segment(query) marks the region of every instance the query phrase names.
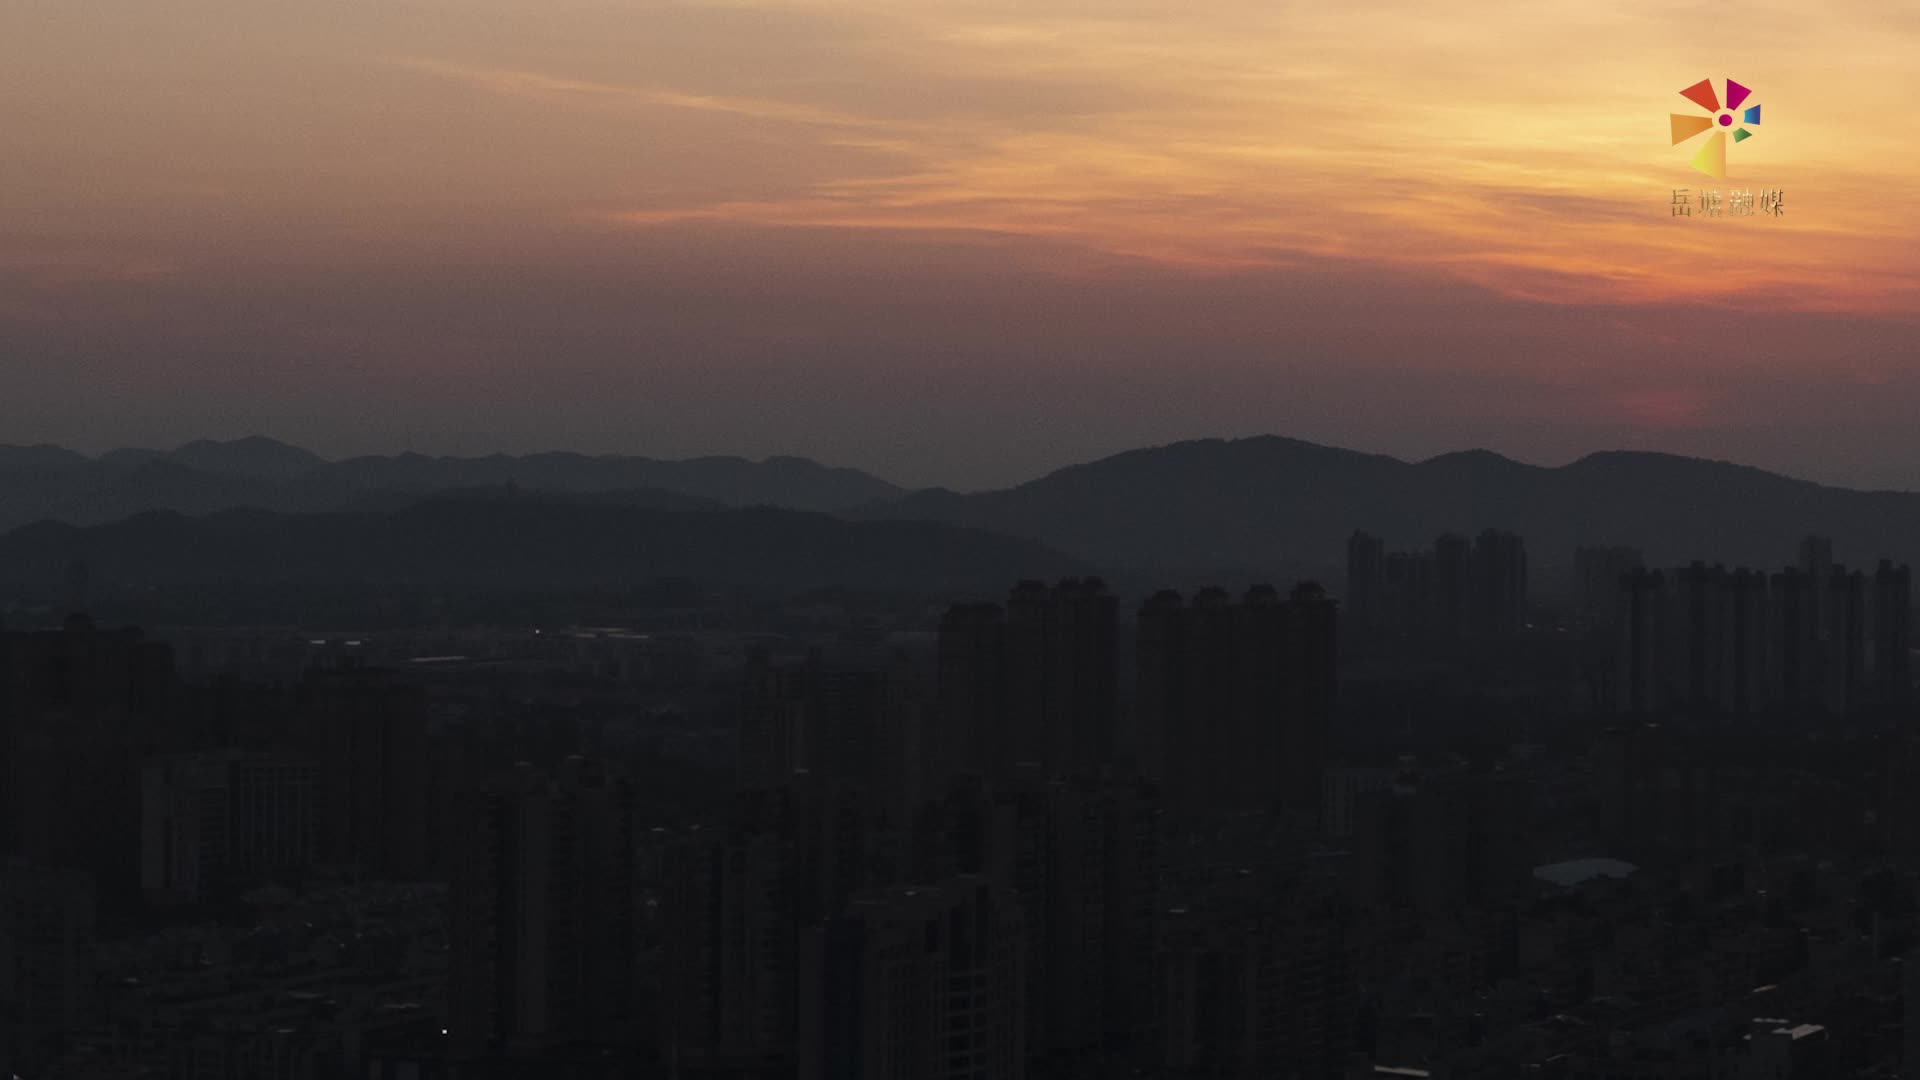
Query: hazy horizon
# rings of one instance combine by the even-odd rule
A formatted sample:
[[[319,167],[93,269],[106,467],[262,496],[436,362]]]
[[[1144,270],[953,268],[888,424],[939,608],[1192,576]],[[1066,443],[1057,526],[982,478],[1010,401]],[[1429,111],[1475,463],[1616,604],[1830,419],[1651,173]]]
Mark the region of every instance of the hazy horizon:
[[[521,0],[264,7],[225,0],[64,6],[33,0],[0,14],[0,382],[9,442],[147,446],[259,430],[328,451],[575,448],[659,456],[795,453],[865,468],[911,486],[992,487],[1123,449],[1186,437],[1271,432],[1414,458],[1471,446],[1544,463],[1614,447],[1722,458],[1846,486],[1920,489],[1920,372],[1911,361],[1920,307],[1920,233],[1896,194],[1919,170],[1905,101],[1919,85],[1920,19],[1864,1],[1827,6],[1816,19],[1784,4],[1477,5],[1445,12],[1387,0],[1334,11],[1295,5],[934,0],[908,8],[853,0]],[[1727,187],[1787,191],[1780,218],[1673,220],[1668,191],[1712,185],[1667,138],[1682,86],[1731,77],[1751,87],[1767,121],[1731,154]]]
[[[1402,453],[1269,431],[1226,435],[1193,435],[1099,452],[1088,457],[1045,464],[1030,473],[1011,475],[1003,481],[967,486],[935,482],[914,484],[881,468],[790,449],[751,454],[720,450],[671,456],[624,448],[585,449],[577,446],[534,444],[519,448],[498,444],[481,434],[425,437],[417,444],[395,447],[375,447],[337,451],[264,432],[249,432],[232,435],[200,436],[146,445],[126,443],[89,446],[51,441],[29,444],[0,442],[0,446],[48,445],[74,451],[95,459],[119,449],[170,452],[194,442],[230,443],[253,438],[263,438],[312,453],[329,463],[360,457],[394,457],[409,453],[432,457],[480,458],[498,454],[516,457],[550,453],[643,458],[664,461],[679,461],[703,458],[739,458],[760,463],[773,458],[798,458],[831,468],[852,468],[911,492],[942,488],[965,494],[1006,489],[1069,468],[1133,451],[1160,449],[1184,443],[1214,441],[1230,442],[1266,438],[1293,439],[1331,449],[1366,455],[1384,455],[1410,465],[1452,455],[1488,452],[1529,468],[1558,469],[1593,455],[1611,453],[1651,453],[1758,468],[1787,478],[1851,490],[1920,493],[1920,488],[1880,487],[1828,479],[1711,453],[1686,453],[1653,447],[1598,447],[1551,460],[1532,459],[1485,446],[1459,446],[1427,452]]]

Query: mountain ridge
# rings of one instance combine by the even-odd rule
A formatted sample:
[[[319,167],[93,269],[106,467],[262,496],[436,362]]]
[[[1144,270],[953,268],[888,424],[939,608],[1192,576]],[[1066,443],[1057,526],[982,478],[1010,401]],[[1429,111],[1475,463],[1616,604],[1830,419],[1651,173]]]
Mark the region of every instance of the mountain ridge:
[[[1565,568],[1576,545],[1625,544],[1642,548],[1655,565],[1701,559],[1770,567],[1789,562],[1800,535],[1830,534],[1843,560],[1865,565],[1880,557],[1920,562],[1920,493],[1844,489],[1727,461],[1645,451],[1600,451],[1558,466],[1529,465],[1487,450],[1460,451],[1412,461],[1272,435],[1240,439],[1200,439],[1132,450],[1057,470],[1010,488],[978,493],[920,492],[859,508],[858,517],[921,516],[1033,539],[1108,567],[1148,570],[1228,566],[1339,579],[1346,538],[1357,528],[1380,535],[1394,548],[1426,547],[1441,533],[1505,527],[1523,535],[1536,566]]]
[[[1699,559],[1770,567],[1789,561],[1798,538],[1810,532],[1832,536],[1842,561],[1868,565],[1881,556],[1920,563],[1920,493],[1850,490],[1734,462],[1641,450],[1600,450],[1561,465],[1536,465],[1477,448],[1412,460],[1276,435],[1188,440],[1134,449],[1053,470],[1011,487],[969,493],[934,487],[910,492],[865,473],[784,455],[758,461],[721,454],[679,461],[567,452],[456,458],[407,453],[311,462],[292,475],[206,470],[206,460],[298,463],[307,452],[268,439],[198,447],[199,468],[169,453],[126,451],[91,460],[56,447],[0,448],[0,529],[50,517],[80,525],[105,524],[148,509],[174,509],[191,516],[246,505],[284,513],[403,508],[437,498],[478,499],[506,489],[587,497],[586,501],[691,513],[763,505],[839,515],[854,522],[926,521],[1025,539],[1112,573],[1249,575],[1339,580],[1346,538],[1357,528],[1380,535],[1394,548],[1426,547],[1440,533],[1505,527],[1525,537],[1536,568],[1566,567],[1577,544],[1640,546],[1655,565]]]
[[[123,447],[92,458],[60,447],[0,447],[0,531],[47,517],[82,525],[107,523],[153,508],[200,515],[238,505],[290,512],[334,511],[371,499],[387,503],[444,490],[475,489],[506,485],[583,494],[651,491],[739,507],[765,504],[807,511],[832,511],[904,494],[903,488],[859,470],[781,454],[757,462],[743,457],[714,455],[678,460],[622,455],[589,455],[563,451],[465,458],[403,453],[328,460],[296,446],[260,435],[231,441],[196,440],[169,451]]]
[[[197,516],[169,510],[146,511],[114,523],[84,526],[39,521],[0,535],[0,584],[42,588],[64,579],[74,562],[83,562],[93,583],[113,587],[315,584],[440,585],[453,587],[618,586],[682,577],[720,584],[790,587],[839,586],[998,588],[1018,576],[1079,574],[1084,564],[1032,542],[933,522],[855,522],[824,514],[767,507],[682,510],[575,497],[431,498],[400,509],[299,514],[240,507]]]

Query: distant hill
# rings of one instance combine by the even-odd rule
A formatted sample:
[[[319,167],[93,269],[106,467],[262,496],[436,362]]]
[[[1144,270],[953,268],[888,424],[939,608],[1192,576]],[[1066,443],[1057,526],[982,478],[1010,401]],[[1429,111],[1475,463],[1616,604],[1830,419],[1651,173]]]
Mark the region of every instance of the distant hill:
[[[195,516],[238,507],[290,512],[323,512],[372,502],[389,507],[439,491],[504,487],[587,494],[650,491],[735,507],[762,505],[828,512],[901,495],[902,489],[858,470],[830,467],[801,458],[777,457],[758,462],[734,457],[708,457],[678,461],[562,453],[464,458],[417,455],[371,456],[331,462],[305,450],[261,436],[225,442],[195,441],[173,450],[121,449],[93,458],[56,447],[0,447],[0,531],[46,518],[76,525],[104,523],[151,510],[171,510]]]
[[[110,524],[82,528],[44,521],[0,536],[0,585],[42,586],[62,580],[75,559],[85,560],[92,581],[105,587],[240,584],[441,584],[466,587],[630,585],[677,577],[721,584],[797,587],[826,586],[1000,589],[1015,578],[1080,573],[1083,565],[1038,544],[944,524],[921,522],[851,522],[823,514],[767,508],[694,511],[661,510],[573,496],[430,498],[398,511],[296,515],[237,509],[202,517],[155,511]]]
[[[376,491],[428,491],[518,484],[522,489],[581,493],[650,490],[687,495],[736,507],[767,506],[816,511],[833,511],[903,494],[900,488],[858,470],[825,466],[804,458],[776,457],[757,462],[735,457],[711,457],[672,461],[635,457],[548,453],[520,456],[498,455],[476,458],[431,457],[410,454],[351,458],[303,474],[286,484],[286,494],[300,503],[297,509],[331,508],[358,494]]]
[[[392,513],[430,503],[504,503],[534,501],[563,505],[617,507],[683,512],[726,510],[729,506],[715,500],[654,489],[638,489],[600,492],[528,491],[510,483],[504,486],[444,489],[423,494],[400,490],[382,490],[359,498],[341,508],[341,512],[369,512]]]
[[[1006,490],[966,494],[937,490],[908,493],[868,474],[789,457],[756,462],[726,457],[674,461],[564,453],[456,458],[403,454],[330,462],[268,439],[192,444],[174,451],[122,451],[94,459],[54,447],[0,448],[0,530],[47,519],[78,525],[101,524],[155,509],[201,517],[237,507],[306,514],[340,511],[399,513],[424,503],[510,501],[510,493],[570,495],[574,510],[713,511],[759,505],[829,513],[864,522],[926,521],[1025,539],[1140,587],[1201,582],[1318,577],[1338,589],[1348,534],[1359,527],[1384,537],[1391,547],[1425,547],[1440,533],[1507,527],[1525,536],[1537,583],[1564,573],[1576,545],[1623,543],[1641,547],[1657,565],[1699,558],[1775,568],[1791,559],[1797,539],[1811,531],[1831,536],[1840,561],[1863,566],[1882,555],[1920,564],[1920,494],[1855,491],[1810,483],[1735,464],[1651,453],[1607,452],[1548,469],[1477,449],[1415,462],[1272,436],[1234,440],[1199,440],[1137,450],[1063,469]]]
[[[210,472],[263,477],[293,477],[325,465],[325,460],[312,452],[269,438],[254,436],[230,441],[198,440],[182,445],[165,457],[177,464]]]
[[[1657,565],[1699,558],[1772,567],[1791,561],[1798,538],[1811,532],[1833,537],[1837,560],[1861,566],[1882,555],[1920,563],[1920,494],[1858,491],[1829,487],[1728,463],[1651,453],[1603,452],[1557,468],[1526,465],[1483,450],[1449,454],[1418,463],[1269,436],[1234,440],[1201,440],[1133,451],[1059,471],[1010,489],[974,494],[927,491],[859,509],[859,518],[945,521],[1033,539],[1108,568],[1175,572],[1237,568],[1277,577],[1313,573],[1337,587],[1347,538],[1356,527],[1381,535],[1391,547],[1425,547],[1440,533],[1507,527],[1524,535],[1535,568],[1567,567],[1577,544],[1625,543],[1641,547]]]
[[[26,468],[53,468],[84,464],[87,460],[83,455],[60,447],[44,444],[30,446],[0,446],[0,470]]]

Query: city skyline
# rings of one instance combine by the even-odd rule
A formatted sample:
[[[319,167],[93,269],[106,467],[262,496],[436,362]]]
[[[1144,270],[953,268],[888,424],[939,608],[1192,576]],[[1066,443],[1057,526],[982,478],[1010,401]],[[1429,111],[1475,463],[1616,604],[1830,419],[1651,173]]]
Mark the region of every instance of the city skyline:
[[[1920,424],[1920,228],[1906,216],[1920,13],[1879,4],[1355,0],[405,0],[20,2],[0,5],[0,1069],[10,1080],[1273,1080],[1920,1077]]]

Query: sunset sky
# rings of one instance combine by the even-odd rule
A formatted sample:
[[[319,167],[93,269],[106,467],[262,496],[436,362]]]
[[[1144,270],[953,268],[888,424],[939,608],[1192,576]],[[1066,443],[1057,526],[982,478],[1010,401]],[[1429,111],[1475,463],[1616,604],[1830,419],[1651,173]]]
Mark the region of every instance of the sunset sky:
[[[1414,458],[1478,445],[1548,465],[1598,449],[1639,448],[1730,458],[1833,483],[1920,488],[1920,9],[1882,2],[1303,2],[1256,0],[287,0],[17,0],[0,6],[0,442],[106,447],[266,432],[329,453],[570,449],[667,455],[800,453],[917,485],[992,486],[1121,449],[1187,437],[1271,432]],[[1752,88],[1766,121],[1730,153],[1727,181],[1704,178],[1668,140],[1668,113],[1696,111],[1677,91],[1730,76]],[[1783,217],[1673,220],[1671,190],[1784,189]]]

